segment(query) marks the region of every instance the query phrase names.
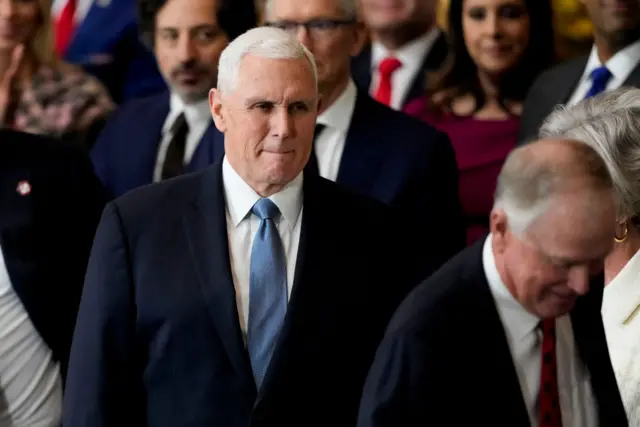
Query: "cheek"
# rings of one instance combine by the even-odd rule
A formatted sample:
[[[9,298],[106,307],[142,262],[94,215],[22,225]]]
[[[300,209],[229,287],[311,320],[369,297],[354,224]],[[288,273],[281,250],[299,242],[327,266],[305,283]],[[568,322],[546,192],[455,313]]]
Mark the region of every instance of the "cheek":
[[[515,47],[520,51],[524,51],[529,43],[530,37],[530,27],[528,21],[526,22],[520,22],[507,26],[505,32],[507,37],[513,42]]]
[[[477,26],[470,22],[467,23],[463,22],[463,36],[465,45],[468,51],[472,58],[477,58],[478,52],[478,44],[480,40],[480,31]]]

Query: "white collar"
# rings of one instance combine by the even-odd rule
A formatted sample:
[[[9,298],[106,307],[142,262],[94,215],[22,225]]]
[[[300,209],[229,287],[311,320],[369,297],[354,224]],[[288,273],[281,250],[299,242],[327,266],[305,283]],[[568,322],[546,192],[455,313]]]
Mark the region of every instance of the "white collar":
[[[355,106],[357,94],[357,89],[355,84],[352,79],[349,79],[347,86],[337,99],[317,118],[317,123],[323,124],[331,128],[334,128],[346,134],[348,131],[353,114]]]
[[[442,31],[435,25],[430,31],[395,50],[391,52],[380,43],[375,41],[372,45],[371,66],[372,71],[376,72],[381,61],[390,56],[397,58],[403,65],[403,67],[413,65],[419,67],[427,54],[432,48]]]
[[[602,312],[603,317],[607,323],[613,323],[622,325],[638,308],[640,304],[640,250],[633,255],[633,256],[625,265],[622,269],[604,289]],[[640,313],[634,317],[640,317]]]
[[[619,51],[604,64],[611,73],[614,78],[623,82],[640,62],[640,40],[639,40]],[[588,80],[593,70],[603,65],[599,59],[597,47],[593,45],[581,80]]]
[[[234,226],[237,227],[241,221],[245,219],[250,212],[254,204],[261,198],[238,174],[231,165],[225,155],[222,167],[222,175],[227,208]],[[268,198],[277,206],[281,213],[283,218],[288,226],[293,229],[298,220],[302,207],[303,174],[301,172],[295,179],[288,184],[279,192]]]
[[[207,123],[212,119],[208,99],[201,100],[194,103],[186,104],[183,101],[178,95],[171,93],[170,100],[170,107],[169,120],[166,120],[162,130],[163,133],[167,132],[173,125],[173,123],[178,116],[183,112],[190,128],[195,128],[198,124]]]
[[[541,319],[527,310],[518,302],[505,285],[501,277],[497,268],[492,245],[492,234],[489,234],[483,246],[483,266],[490,289],[503,322],[503,326],[510,341],[515,343],[524,338],[536,328]]]

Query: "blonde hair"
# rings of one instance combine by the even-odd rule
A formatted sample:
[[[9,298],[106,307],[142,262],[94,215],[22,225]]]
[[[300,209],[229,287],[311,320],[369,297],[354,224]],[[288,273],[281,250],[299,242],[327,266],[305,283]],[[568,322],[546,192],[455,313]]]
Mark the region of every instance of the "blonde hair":
[[[46,65],[54,67],[57,66],[59,61],[54,46],[54,28],[51,13],[51,8],[52,0],[35,0],[38,7],[38,23],[35,33],[28,46],[30,52],[34,57],[38,65]]]

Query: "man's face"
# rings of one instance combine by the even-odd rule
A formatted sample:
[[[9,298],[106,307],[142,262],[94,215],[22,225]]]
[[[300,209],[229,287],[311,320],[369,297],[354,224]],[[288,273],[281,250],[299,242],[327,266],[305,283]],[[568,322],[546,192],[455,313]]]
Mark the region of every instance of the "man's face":
[[[186,104],[206,99],[209,90],[216,85],[217,77],[218,61],[222,51],[228,43],[228,38],[221,29],[217,21],[218,0],[169,0],[156,16],[154,49],[159,68],[171,90],[180,96]]]
[[[503,279],[516,299],[531,312],[541,318],[557,317],[568,313],[573,307],[578,297],[589,292],[590,277],[602,271],[604,260],[612,248],[615,229],[615,208],[610,191],[581,190],[572,193],[555,196],[550,202],[548,210],[540,216],[522,236],[515,236],[507,227],[497,225],[505,219],[499,212],[492,213],[493,246],[496,262],[504,273]]]
[[[588,12],[588,14],[596,29],[598,31],[608,36],[613,36],[627,32],[637,30],[640,25],[640,0],[581,0]]]
[[[306,58],[296,59],[272,59],[249,55],[242,59],[235,87],[225,94],[214,88],[210,94],[210,102],[213,118],[218,129],[225,134],[225,150],[227,158],[236,172],[259,194],[271,193],[274,188],[282,187],[293,180],[303,169],[310,155],[317,113],[318,97],[314,74]]]
[[[413,23],[417,21],[422,22],[426,22],[433,21],[435,16],[436,0],[360,0],[361,9],[364,20],[367,26],[373,31],[395,31]]]
[[[268,23],[283,29],[291,33],[314,54],[318,71],[319,86],[322,92],[344,82],[350,74],[350,58],[358,53],[364,40],[364,26],[356,22],[355,17],[347,17],[341,11],[338,0],[272,0],[266,12],[266,19]]]

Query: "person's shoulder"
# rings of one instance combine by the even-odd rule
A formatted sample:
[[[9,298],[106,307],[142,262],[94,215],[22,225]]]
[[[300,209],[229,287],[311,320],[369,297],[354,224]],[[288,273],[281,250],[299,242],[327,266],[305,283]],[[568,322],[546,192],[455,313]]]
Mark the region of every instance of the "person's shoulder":
[[[0,145],[0,154],[4,163],[10,163],[14,165],[32,166],[42,168],[62,168],[66,163],[78,161],[78,159],[88,159],[88,154],[82,147],[67,141],[56,139],[52,137],[41,135],[6,129],[0,130],[0,139],[3,141]]]
[[[557,87],[558,83],[566,82],[567,84],[571,84],[565,80],[569,79],[578,78],[582,71],[586,65],[588,59],[588,55],[582,55],[559,63],[544,71],[537,77],[532,86],[532,90],[548,86],[550,82],[553,83],[553,87]]]

